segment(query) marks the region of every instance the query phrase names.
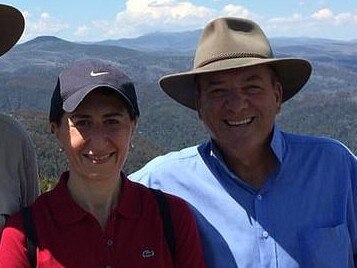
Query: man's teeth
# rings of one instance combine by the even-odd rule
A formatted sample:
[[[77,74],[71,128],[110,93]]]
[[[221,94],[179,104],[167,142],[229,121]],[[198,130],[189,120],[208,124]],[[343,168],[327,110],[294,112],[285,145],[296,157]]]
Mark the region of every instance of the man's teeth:
[[[239,126],[247,124],[249,124],[253,121],[253,117],[250,117],[252,118],[248,118],[240,121],[227,121],[227,124],[231,126]]]

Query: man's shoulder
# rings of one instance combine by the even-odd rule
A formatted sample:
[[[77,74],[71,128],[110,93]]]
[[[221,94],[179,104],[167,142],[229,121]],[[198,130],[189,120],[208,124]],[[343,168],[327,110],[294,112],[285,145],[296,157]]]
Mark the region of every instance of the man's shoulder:
[[[17,120],[12,117],[11,116],[0,113],[0,130],[2,133],[0,134],[4,135],[8,134],[9,137],[17,137],[15,138],[23,137],[27,138],[29,136],[28,135],[25,129]],[[4,138],[4,136],[1,137]]]
[[[318,148],[320,150],[325,150],[333,152],[346,152],[351,153],[349,149],[345,144],[338,140],[332,138],[320,136],[305,135],[282,132],[282,134],[284,138],[284,140],[288,146],[295,146],[300,149],[304,149],[305,148],[310,150],[314,148]]]
[[[170,152],[164,155],[157,156],[146,164],[139,170],[129,175],[130,179],[136,180],[139,178],[147,177],[148,176],[161,174],[172,173],[178,172],[194,162],[200,157],[199,153],[197,149],[198,146],[189,147],[176,151]]]
[[[178,164],[183,163],[190,161],[194,161],[194,160],[199,154],[198,149],[197,151],[197,146],[191,146],[193,147],[188,147],[180,150],[178,151],[174,151],[167,153],[168,154],[158,156],[153,159],[146,164],[145,167],[156,168],[162,168],[168,165],[171,166],[174,164]]]

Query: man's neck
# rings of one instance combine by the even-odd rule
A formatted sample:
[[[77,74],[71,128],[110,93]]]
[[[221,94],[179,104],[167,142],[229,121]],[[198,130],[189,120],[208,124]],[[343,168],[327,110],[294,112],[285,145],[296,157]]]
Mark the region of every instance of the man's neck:
[[[223,158],[230,170],[234,173],[241,179],[249,185],[256,189],[260,189],[266,181],[269,176],[277,166],[278,161],[274,153],[268,144],[264,146],[260,146],[254,149],[251,148],[250,150],[246,152],[238,151],[222,153]]]

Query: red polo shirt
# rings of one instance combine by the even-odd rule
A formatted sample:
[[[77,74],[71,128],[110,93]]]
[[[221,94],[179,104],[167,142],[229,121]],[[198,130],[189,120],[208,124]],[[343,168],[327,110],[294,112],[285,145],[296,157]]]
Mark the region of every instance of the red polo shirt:
[[[55,189],[40,196],[32,207],[32,211],[38,237],[37,260],[38,267],[153,267],[157,268],[162,267],[204,267],[203,256],[195,222],[190,210],[186,203],[177,197],[167,196],[174,226],[174,233],[176,249],[176,258],[173,263],[164,235],[162,221],[156,200],[152,192],[143,186],[123,178],[123,184],[121,197],[118,206],[111,214],[104,232],[95,218],[76,204],[73,200],[66,186],[68,178],[68,173],[64,173]],[[9,219],[7,226],[4,230],[0,248],[0,267],[29,267],[21,214],[17,214]]]

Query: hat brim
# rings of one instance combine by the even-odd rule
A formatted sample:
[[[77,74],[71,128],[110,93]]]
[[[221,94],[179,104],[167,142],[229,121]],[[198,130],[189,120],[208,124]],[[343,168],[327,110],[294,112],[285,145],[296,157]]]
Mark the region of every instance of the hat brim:
[[[0,56],[4,54],[14,46],[21,36],[24,30],[25,23],[24,18],[20,11],[15,8],[11,6],[0,4]]]
[[[289,99],[297,93],[305,84],[310,77],[312,68],[310,63],[304,59],[288,58],[278,58],[270,59],[250,58],[234,58],[217,61],[187,72],[183,72],[164,76],[159,80],[159,84],[165,93],[178,102],[187,107],[196,110],[196,86],[195,77],[199,74],[222,71],[226,70],[244,68],[251,66],[266,64],[272,66],[279,77],[283,88],[283,102]]]

